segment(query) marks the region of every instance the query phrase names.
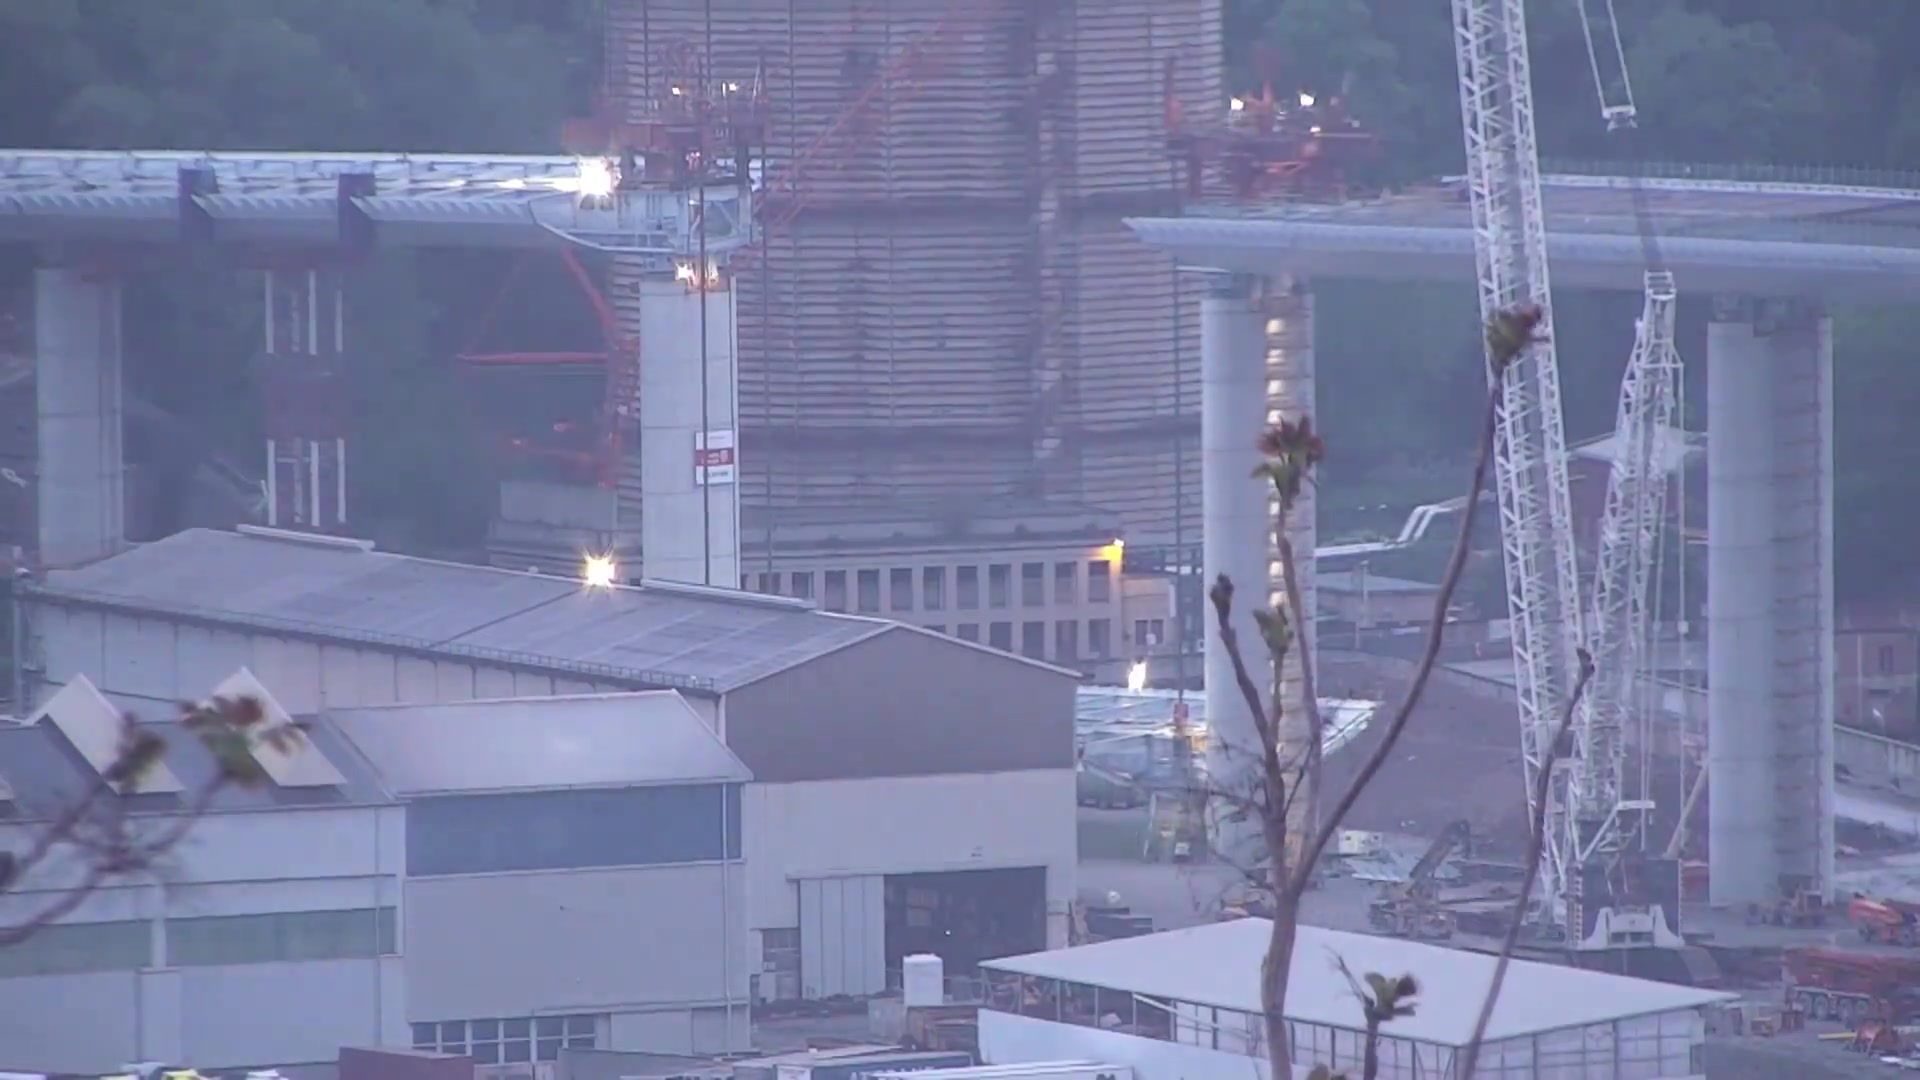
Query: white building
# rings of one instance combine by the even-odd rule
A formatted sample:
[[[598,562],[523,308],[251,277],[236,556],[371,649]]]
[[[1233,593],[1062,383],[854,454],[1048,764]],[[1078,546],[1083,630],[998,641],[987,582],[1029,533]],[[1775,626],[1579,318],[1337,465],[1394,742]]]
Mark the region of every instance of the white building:
[[[1241,1080],[1266,1074],[1258,976],[1271,928],[1266,920],[1242,920],[994,961],[986,965],[987,1003],[978,1014],[981,1055],[988,1062],[1092,1060],[1132,1066],[1137,1080]],[[1514,961],[1488,1028],[1478,1075],[1513,1079],[1570,1077],[1645,1080],[1704,1077],[1705,1006],[1737,996],[1539,963]],[[1295,1072],[1303,1078],[1315,1063],[1357,1071],[1365,1038],[1360,1003],[1334,961],[1341,960],[1356,974],[1413,975],[1421,987],[1416,1015],[1391,1021],[1383,1030],[1380,1077],[1404,1080],[1453,1080],[1460,1050],[1469,1042],[1496,959],[1491,956],[1392,938],[1301,927],[1291,968],[1287,1013]]]
[[[340,1046],[404,1042],[407,1035],[399,928],[406,838],[404,811],[331,727],[318,724],[292,770],[272,762],[273,780],[257,788],[222,787],[186,838],[149,878],[109,880],[58,921],[0,952],[0,1046],[10,1067],[99,1074],[142,1059],[240,1065],[333,1060]],[[0,773],[6,800],[0,820],[0,846],[18,854],[43,833],[46,822],[100,784],[99,767],[114,760],[120,713],[90,686],[77,680],[29,724],[0,723]],[[145,779],[142,793],[123,797],[135,829],[147,836],[177,827],[186,804],[209,786],[215,764],[177,722],[149,724],[172,748],[163,767]],[[71,848],[55,848],[45,863],[0,895],[0,927],[21,927],[69,894],[87,866]]]
[[[245,664],[296,714],[374,706],[677,688],[754,774],[741,807],[749,965],[761,998],[875,993],[903,955],[934,950],[958,973],[980,958],[1064,943],[1076,865],[1073,673],[901,624],[816,610],[806,601],[687,586],[585,588],[570,579],[392,556],[358,542],[255,530],[238,533],[192,530],[20,588],[30,699],[83,672],[114,693],[161,703],[195,695]],[[957,920],[979,898],[998,898],[1007,910],[986,913],[994,929]]]
[[[330,711],[326,718],[369,763],[406,812],[405,902],[402,910],[407,1018],[414,1047],[468,1054],[483,1065],[556,1060],[562,1046],[689,1055],[738,1051],[750,1045],[739,795],[749,773],[676,692],[658,691]]]

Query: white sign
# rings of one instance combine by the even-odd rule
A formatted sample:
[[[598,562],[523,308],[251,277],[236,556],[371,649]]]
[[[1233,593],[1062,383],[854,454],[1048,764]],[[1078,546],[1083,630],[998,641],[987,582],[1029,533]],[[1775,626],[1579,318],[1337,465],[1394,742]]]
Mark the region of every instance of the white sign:
[[[714,430],[706,432],[696,432],[694,436],[694,463],[696,484],[700,486],[732,484],[736,482],[737,460],[734,430]]]

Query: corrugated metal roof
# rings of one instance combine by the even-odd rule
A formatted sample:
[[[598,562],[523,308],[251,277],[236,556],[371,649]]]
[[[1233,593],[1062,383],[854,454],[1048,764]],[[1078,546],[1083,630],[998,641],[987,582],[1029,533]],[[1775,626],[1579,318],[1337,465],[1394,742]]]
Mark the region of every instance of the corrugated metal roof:
[[[14,820],[43,820],[59,813],[99,783],[97,774],[49,722],[26,725],[0,724],[0,760],[7,763],[6,779],[14,791]],[[286,788],[269,783],[249,788],[225,785],[212,797],[209,812],[386,805],[393,801],[389,792],[338,731],[323,721],[313,723],[307,732],[313,746],[340,770],[345,782],[337,787]],[[157,707],[142,712],[156,718],[141,725],[168,741],[167,765],[183,783],[180,793],[146,793],[119,797],[130,812],[161,814],[178,812],[213,782],[216,765],[211,755],[200,746],[198,738],[173,719],[161,720]]]
[[[571,579],[428,560],[300,539],[195,528],[82,568],[52,572],[31,593],[50,598],[309,636],[470,658],[634,685],[726,692],[893,628],[887,621],[817,611],[785,601],[729,591],[656,586],[587,589]]]
[[[370,762],[391,790],[402,795],[691,783],[746,782],[752,775],[676,691],[654,691],[333,710],[326,715]]]
[[[1494,956],[1394,938],[1301,926],[1294,954],[1286,1013],[1289,1020],[1352,1030],[1363,1029],[1361,1010],[1347,981],[1333,966],[1336,955],[1355,973],[1412,974],[1423,988],[1415,1015],[1394,1020],[1383,1032],[1387,1037],[1457,1047],[1468,1044],[1495,962]],[[1259,974],[1271,928],[1267,919],[1246,919],[986,962],[985,967],[1158,996],[1253,1014],[1261,1013]],[[1489,1042],[1733,1000],[1737,995],[1514,959],[1486,1034]]]

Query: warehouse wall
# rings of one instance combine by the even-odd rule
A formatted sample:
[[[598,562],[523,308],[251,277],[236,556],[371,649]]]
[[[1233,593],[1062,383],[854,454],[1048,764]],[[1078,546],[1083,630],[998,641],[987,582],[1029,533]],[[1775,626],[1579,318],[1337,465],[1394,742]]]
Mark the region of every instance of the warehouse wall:
[[[40,701],[77,674],[85,674],[104,692],[165,703],[201,697],[238,668],[246,665],[292,715],[312,714],[325,707],[423,703],[584,693],[625,688],[484,663],[426,658],[376,646],[325,643],[276,634],[216,628],[157,616],[139,616],[70,605],[44,599],[28,604],[29,633],[44,662]],[[710,713],[711,703],[695,703]]]
[[[215,1067],[332,1060],[341,1044],[402,1043],[407,1035],[398,940],[405,832],[399,808],[221,814],[204,818],[171,859],[164,886],[145,882],[96,890],[65,921],[0,954],[0,1040],[10,1066],[81,1072],[113,1071],[129,1060],[164,1059]],[[0,896],[0,925],[15,925],[74,881],[77,865],[65,861]],[[20,850],[20,830],[0,830],[0,846]],[[294,866],[284,856],[290,849],[304,853]]]
[[[711,1022],[728,996],[744,1009],[748,990],[743,873],[738,864],[711,863],[660,867],[487,874],[411,879],[407,885],[408,1015],[415,1021],[531,1016],[557,1013],[610,1015],[610,1037],[601,1048],[687,1054],[728,1050],[721,1026]],[[744,1019],[735,1023],[733,1050],[746,1036]]]
[[[1071,768],[1016,772],[748,785],[744,802],[748,924],[754,931],[799,927],[798,882],[803,879],[1042,866],[1046,868],[1050,947],[1065,946],[1066,910],[1074,894],[1077,857],[1075,773]]]
[[[734,691],[726,700],[727,742],[760,783],[1073,769],[1076,758],[1073,727],[1077,676],[904,625]]]

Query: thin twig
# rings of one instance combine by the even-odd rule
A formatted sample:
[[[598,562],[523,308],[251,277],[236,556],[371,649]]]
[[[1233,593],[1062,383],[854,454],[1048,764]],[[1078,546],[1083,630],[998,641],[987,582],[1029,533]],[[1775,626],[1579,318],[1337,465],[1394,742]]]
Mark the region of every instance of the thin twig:
[[[1502,381],[1497,378],[1490,380],[1481,428],[1477,457],[1459,531],[1429,619],[1425,646],[1413,677],[1382,738],[1314,835],[1311,847],[1302,854],[1301,865],[1316,865],[1338,830],[1339,825],[1390,758],[1411,717],[1438,662],[1452,601],[1463,576],[1470,550],[1474,523],[1491,467],[1498,416],[1503,397]],[[1291,899],[1297,902],[1309,880],[1297,874],[1290,884]]]
[[[1491,983],[1479,1011],[1472,1037],[1464,1051],[1459,1080],[1471,1080],[1477,1065],[1483,1041],[1523,926],[1530,897],[1537,882],[1546,846],[1545,821],[1553,769],[1560,747],[1568,738],[1573,728],[1579,707],[1594,673],[1592,657],[1584,648],[1578,651],[1579,672],[1535,779],[1531,812],[1531,831],[1526,856],[1524,876],[1495,966]]]

